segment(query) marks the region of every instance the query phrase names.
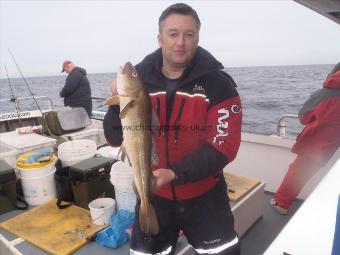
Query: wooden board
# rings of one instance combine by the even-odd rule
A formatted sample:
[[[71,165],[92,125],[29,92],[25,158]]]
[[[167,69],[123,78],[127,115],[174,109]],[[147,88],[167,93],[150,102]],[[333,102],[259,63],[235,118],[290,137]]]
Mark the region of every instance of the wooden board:
[[[4,222],[0,223],[0,227],[9,232],[24,239],[51,254],[62,255],[70,254],[88,242],[87,238],[92,236],[97,232],[106,227],[108,225],[99,226],[92,224],[89,210],[86,210],[77,206],[73,205],[65,209],[59,209],[56,205],[56,201],[55,199],[43,205],[34,208],[24,213],[10,219]]]
[[[228,195],[231,201],[236,201],[238,200],[245,195],[260,183],[260,180],[259,180],[252,178],[236,175],[232,173],[228,172],[224,172],[224,176],[226,181],[228,185]]]

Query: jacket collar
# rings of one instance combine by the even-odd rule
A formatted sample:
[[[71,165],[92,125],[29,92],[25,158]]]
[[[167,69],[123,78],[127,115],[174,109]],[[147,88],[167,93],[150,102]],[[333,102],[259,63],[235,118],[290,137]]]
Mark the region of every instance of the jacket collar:
[[[328,77],[325,81],[323,85],[324,88],[339,89],[340,89],[340,71],[338,71]]]
[[[181,84],[185,84],[189,82],[207,74],[208,73],[219,70],[224,68],[222,64],[218,61],[206,50],[201,47],[198,47],[195,55],[191,63],[185,70],[183,74],[180,79]],[[144,58],[136,67],[139,74],[144,82],[162,86],[163,84],[163,77],[161,73],[162,63],[162,52],[161,47],[155,51]]]

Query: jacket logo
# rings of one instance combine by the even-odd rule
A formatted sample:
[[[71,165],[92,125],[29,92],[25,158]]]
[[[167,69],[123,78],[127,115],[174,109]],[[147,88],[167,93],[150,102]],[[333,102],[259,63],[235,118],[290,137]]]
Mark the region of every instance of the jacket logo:
[[[193,89],[193,92],[196,93],[205,93],[205,90],[202,85],[196,84],[195,85]]]
[[[241,107],[237,105],[232,105],[231,107],[231,111],[236,114],[237,114],[241,112]]]
[[[218,110],[219,117],[218,118],[218,122],[216,126],[217,135],[213,138],[213,143],[219,142],[218,143],[219,146],[225,142],[223,140],[219,140],[220,137],[224,137],[228,136],[228,132],[225,130],[229,127],[229,123],[225,120],[229,118],[229,111],[226,107]]]

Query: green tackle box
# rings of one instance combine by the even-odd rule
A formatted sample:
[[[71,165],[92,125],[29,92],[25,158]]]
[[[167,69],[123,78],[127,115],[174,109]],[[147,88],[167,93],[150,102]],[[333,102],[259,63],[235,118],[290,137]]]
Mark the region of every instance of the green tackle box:
[[[93,200],[99,197],[109,197],[114,198],[114,188],[110,180],[111,167],[115,160],[107,157],[100,156],[96,156],[86,160],[84,160],[69,167],[69,176],[71,181],[75,204],[83,208],[88,209],[88,204]]]
[[[15,172],[15,170],[7,163],[3,160],[0,160],[0,214],[2,214],[15,209],[16,207],[17,196],[16,192],[16,188],[17,178]]]

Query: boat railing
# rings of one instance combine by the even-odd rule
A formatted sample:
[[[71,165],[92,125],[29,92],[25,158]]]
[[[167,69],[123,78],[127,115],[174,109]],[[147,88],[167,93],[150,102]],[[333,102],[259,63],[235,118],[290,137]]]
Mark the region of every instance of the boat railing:
[[[19,97],[7,99],[0,99],[0,102],[14,102],[16,106],[16,110],[17,108],[20,112],[21,111],[20,104],[20,102],[26,100],[30,99],[43,100],[47,100],[48,102],[48,110],[52,110],[53,108],[53,104],[52,99],[46,96],[29,96],[25,97]]]
[[[298,115],[292,114],[286,114],[282,116],[279,119],[277,126],[277,131],[276,135],[282,137],[286,137],[286,124],[285,120],[290,118],[291,119],[297,119],[298,121]]]

